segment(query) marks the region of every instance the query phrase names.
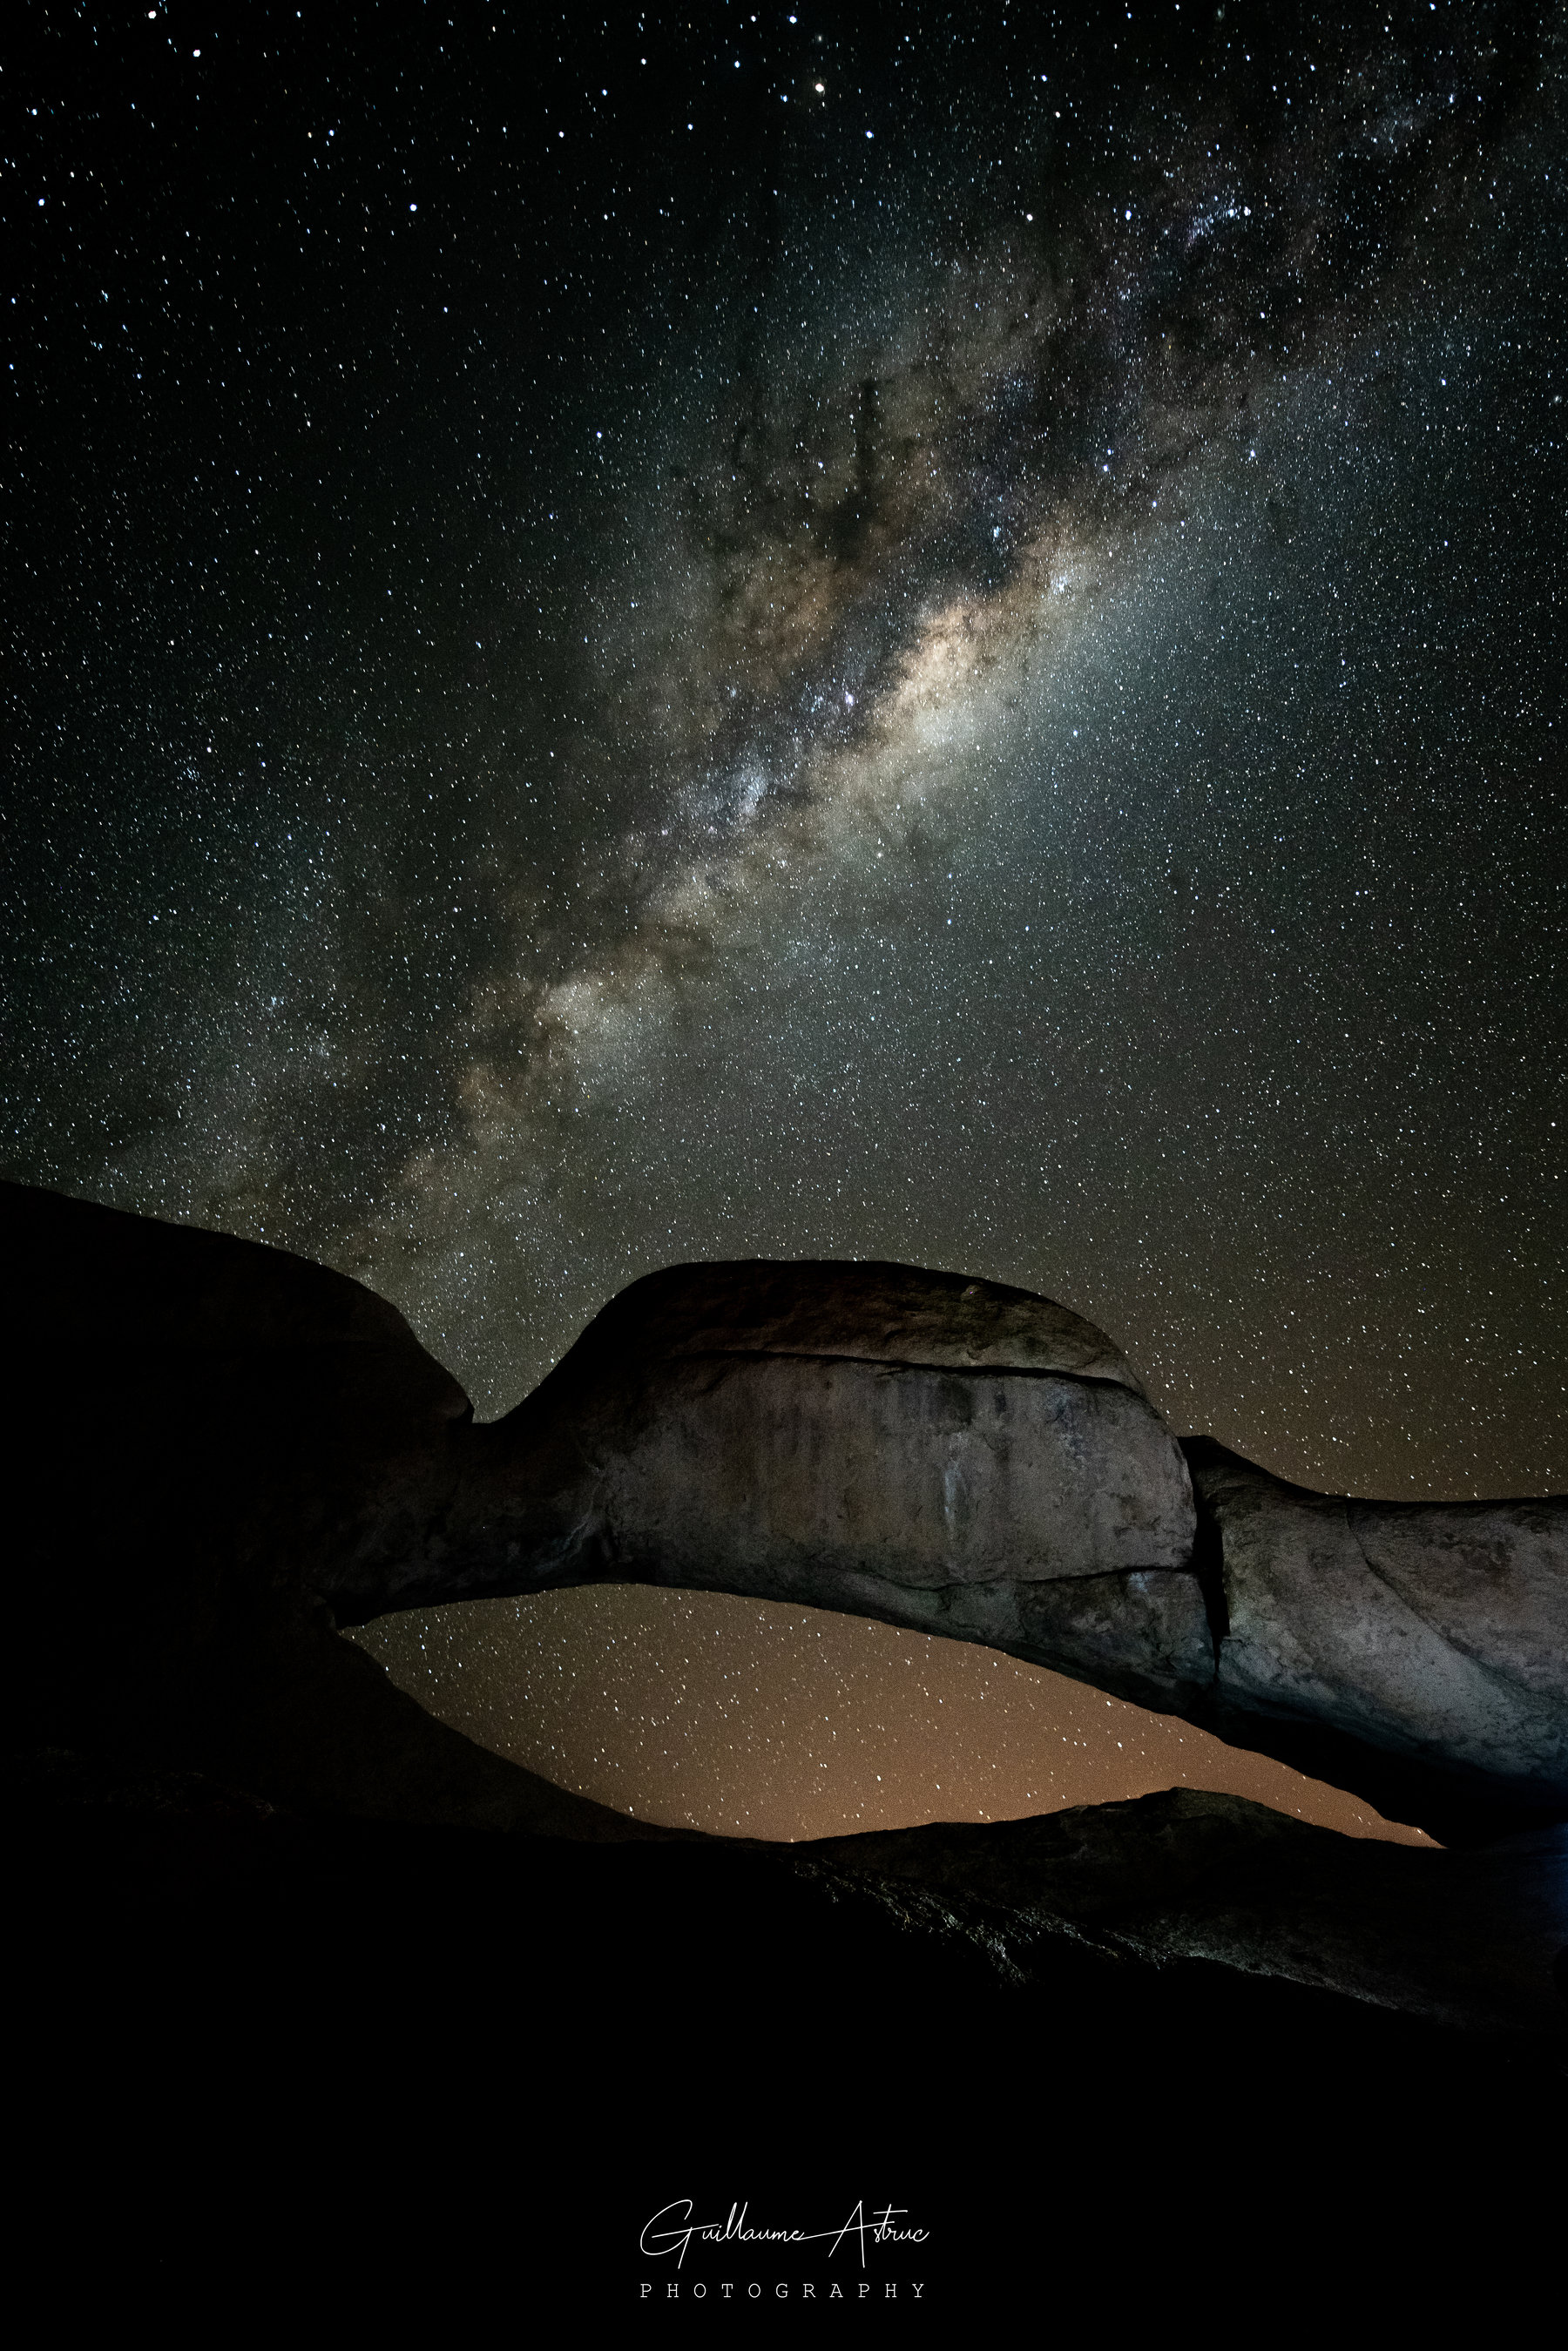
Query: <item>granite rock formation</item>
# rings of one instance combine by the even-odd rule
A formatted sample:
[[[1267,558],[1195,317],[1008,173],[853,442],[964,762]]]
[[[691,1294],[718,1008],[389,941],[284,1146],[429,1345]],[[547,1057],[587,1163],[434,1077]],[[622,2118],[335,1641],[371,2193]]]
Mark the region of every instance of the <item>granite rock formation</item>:
[[[1151,1705],[1192,1703],[1213,1675],[1203,1596],[1191,1569],[1196,1521],[1186,1461],[1114,1345],[1074,1314],[1013,1289],[896,1266],[807,1262],[677,1268],[635,1283],[605,1309],[540,1388],[503,1422],[476,1432],[462,1486],[444,1526],[441,1554],[397,1596],[402,1601],[613,1579],[731,1591],[854,1613],[1006,1649]],[[340,1590],[332,1603],[344,1621],[358,1595]],[[388,1604],[384,1586],[364,1597],[378,1611]]]
[[[344,1276],[263,1247],[7,1186],[1,1202],[12,1312],[8,1417],[16,1465],[12,1614],[31,1669],[16,1715],[26,1744],[157,1737],[165,1752],[299,1802],[622,1838],[638,1829],[505,1765],[428,1719],[333,1632],[393,1608],[602,1580],[696,1585],[836,1608],[991,1645],[1186,1719],[1350,1788],[1447,1842],[1498,1836],[1568,1817],[1568,1499],[1434,1507],[1359,1503],[1291,1488],[1204,1440],[1178,1447],[1112,1343],[1076,1316],[1019,1290],[893,1266],[757,1264],[676,1269],[635,1284],[603,1311],[535,1395],[488,1428],[392,1309]]]
[[[1232,1743],[1260,1749],[1314,1776],[1353,1786],[1388,1814],[1441,1822],[1449,1843],[1484,1832],[1490,1813],[1562,1817],[1568,1809],[1568,1499],[1558,1498],[1435,1504],[1359,1500],[1299,1489],[1203,1437],[1186,1445],[1221,1610],[1207,1727]]]

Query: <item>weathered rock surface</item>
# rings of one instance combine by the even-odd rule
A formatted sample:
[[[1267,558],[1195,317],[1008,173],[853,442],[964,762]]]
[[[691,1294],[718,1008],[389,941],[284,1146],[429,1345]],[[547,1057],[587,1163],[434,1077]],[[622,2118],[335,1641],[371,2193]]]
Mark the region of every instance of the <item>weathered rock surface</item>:
[[[352,1281],[282,1252],[9,1186],[0,1195],[11,1318],[5,1416],[12,1440],[11,1629],[30,1670],[13,1713],[25,1744],[160,1740],[165,1756],[340,1808],[625,1837],[636,1825],[561,1797],[429,1719],[332,1631],[397,1607],[610,1579],[713,1588],[838,1609],[988,1644],[1186,1719],[1348,1788],[1449,1843],[1568,1818],[1568,1499],[1433,1507],[1355,1503],[1289,1487],[1203,1439],[1188,1444],[1196,1478],[1113,1343],[1076,1316],[1019,1290],[893,1266],[757,1264],[677,1269],[632,1286],[601,1313],[542,1386],[503,1422],[476,1429],[465,1396],[391,1308]]]
[[[428,1566],[411,1560],[399,1602],[613,1579],[726,1590],[856,1613],[1003,1647],[1155,1705],[1207,1685],[1214,1668],[1202,1595],[1190,1566],[1196,1520],[1184,1457],[1113,1344],[1076,1316],[1026,1293],[900,1266],[800,1263],[678,1268],[634,1284],[607,1307],[537,1393],[502,1423],[475,1432],[463,1485]],[[385,1584],[335,1593],[339,1617],[387,1606]]]
[[[1295,1488],[1207,1438],[1186,1447],[1223,1595],[1211,1729],[1233,1743],[1254,1747],[1364,1794],[1386,1813],[1409,1818],[1414,1804],[1445,1841],[1473,1834],[1490,1811],[1568,1813],[1568,1502],[1562,1498],[1429,1505],[1357,1500]]]

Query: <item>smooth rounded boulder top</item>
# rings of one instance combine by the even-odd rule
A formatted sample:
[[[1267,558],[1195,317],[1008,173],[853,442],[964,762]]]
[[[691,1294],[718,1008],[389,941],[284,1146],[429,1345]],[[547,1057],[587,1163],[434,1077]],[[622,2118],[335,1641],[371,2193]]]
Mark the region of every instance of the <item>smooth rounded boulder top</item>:
[[[624,1352],[653,1359],[723,1354],[795,1355],[923,1368],[1049,1374],[1115,1384],[1143,1397],[1144,1388],[1119,1349],[1105,1334],[1076,1312],[1027,1290],[957,1274],[881,1261],[757,1259],[674,1266],[634,1281],[604,1307],[558,1366],[558,1374],[585,1373],[601,1360]]]

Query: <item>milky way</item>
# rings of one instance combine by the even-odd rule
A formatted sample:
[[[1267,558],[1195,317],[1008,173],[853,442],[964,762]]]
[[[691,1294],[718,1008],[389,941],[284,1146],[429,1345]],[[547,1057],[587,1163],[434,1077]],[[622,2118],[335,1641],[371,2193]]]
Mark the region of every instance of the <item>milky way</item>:
[[[831,17],[720,8],[538,34],[394,16],[374,44],[254,14],[42,39],[11,78],[7,224],[24,266],[9,381],[17,579],[7,1174],[322,1255],[394,1298],[487,1415],[515,1403],[615,1289],[661,1263],[735,1255],[873,1256],[962,1268],[1060,1297],[1117,1336],[1169,1415],[1307,1482],[1383,1494],[1540,1491],[1563,1481],[1560,965],[1564,152],[1556,13],[1443,5],[1385,11],[1128,10]],[[704,1601],[701,1748],[718,1818],[850,1820],[865,1798],[763,1719],[788,1686],[862,1750],[908,1669],[889,1635],[806,1628],[798,1649]],[[599,1771],[621,1682],[601,1596],[570,1595],[550,1617],[465,1617],[484,1719],[452,1697],[452,1630],[396,1622],[365,1637],[435,1704],[578,1785]],[[1037,1677],[997,1810],[1106,1792],[1110,1752],[1047,1782],[1073,1699]],[[901,1754],[883,1817],[925,1815],[946,1766],[883,1729]],[[679,1687],[692,1628],[642,1595],[636,1641]],[[570,1657],[581,1736],[539,1729],[547,1660]],[[667,1779],[612,1759],[610,1800],[680,1808]],[[934,1657],[981,1751],[977,1662]],[[758,1676],[756,1722],[711,1707],[740,1660]]]

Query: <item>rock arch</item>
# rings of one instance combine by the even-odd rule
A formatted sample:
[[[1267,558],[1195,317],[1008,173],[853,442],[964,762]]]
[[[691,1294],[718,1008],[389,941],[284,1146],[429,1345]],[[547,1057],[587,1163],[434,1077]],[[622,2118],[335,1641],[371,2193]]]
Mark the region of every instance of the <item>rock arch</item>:
[[[185,1691],[285,1622],[361,1624],[392,1609],[611,1580],[714,1589],[842,1610],[997,1647],[1168,1713],[1337,1783],[1449,1842],[1568,1817],[1568,1497],[1441,1505],[1365,1502],[1295,1489],[1206,1438],[1176,1442],[1113,1341],[1069,1311],[1018,1290],[918,1268],[834,1262],[706,1264],[653,1274],[612,1301],[539,1388],[500,1422],[476,1426],[465,1396],[390,1306],[359,1284],[287,1252],[8,1185],[1,1203],[13,1320],[11,1419],[23,1487],[13,1588],[35,1661],[28,1706],[40,1737],[125,1690]]]

